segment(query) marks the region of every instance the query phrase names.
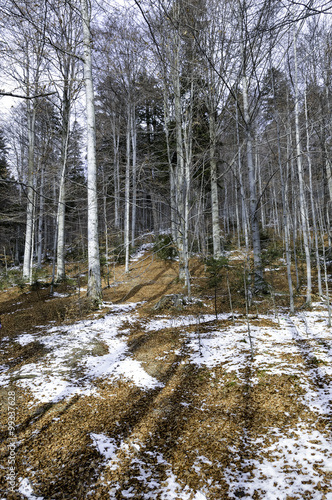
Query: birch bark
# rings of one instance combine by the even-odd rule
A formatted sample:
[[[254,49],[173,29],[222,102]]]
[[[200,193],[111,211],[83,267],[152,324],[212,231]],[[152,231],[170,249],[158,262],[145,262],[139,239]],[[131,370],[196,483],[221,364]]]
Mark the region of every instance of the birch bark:
[[[35,132],[35,124],[36,114],[35,105],[31,106],[31,101],[28,101],[27,106],[28,134],[28,166],[27,189],[27,204],[26,227],[23,268],[23,279],[30,279],[31,271],[31,264],[33,243],[32,239],[33,235],[33,225],[34,203],[35,198],[33,185],[34,171],[34,154]]]
[[[218,196],[217,173],[216,148],[217,138],[217,127],[215,115],[216,113],[215,106],[211,105],[210,114],[209,126],[210,142],[210,160],[211,182],[211,196],[212,218],[212,227],[213,249],[213,255],[215,259],[219,258],[221,255],[221,250],[220,239],[221,237],[219,221],[219,201]]]
[[[100,266],[99,248],[98,227],[97,181],[96,146],[95,112],[92,70],[92,56],[90,24],[90,17],[87,0],[81,0],[81,10],[83,33],[84,59],[84,78],[86,97],[87,138],[87,174],[88,204],[88,295],[95,301],[100,301],[102,296]]]
[[[297,166],[299,185],[299,205],[301,222],[303,239],[304,248],[306,260],[307,288],[306,297],[306,301],[309,305],[311,301],[312,282],[311,277],[311,266],[309,242],[309,236],[307,216],[307,210],[305,196],[305,192],[304,177],[302,161],[301,140],[300,135],[299,112],[299,100],[298,77],[297,46],[296,28],[294,27],[293,39],[294,61],[294,79],[295,101],[295,125],[296,147]]]
[[[67,121],[67,127],[66,125],[65,130],[66,135],[63,139],[62,150],[62,168],[60,176],[59,185],[59,193],[57,215],[57,268],[56,281],[60,282],[65,279],[65,175],[66,171],[68,150],[69,130],[69,124]]]
[[[131,108],[130,103],[128,103],[127,110],[127,120],[126,143],[126,161],[125,184],[125,200],[124,233],[125,260],[125,272],[128,273],[129,271],[129,264],[130,230],[130,161],[131,139]]]
[[[39,199],[39,211],[38,226],[37,249],[37,267],[40,268],[42,264],[43,254],[43,237],[44,215],[44,180],[45,174],[43,165],[41,167],[41,176],[40,180]]]

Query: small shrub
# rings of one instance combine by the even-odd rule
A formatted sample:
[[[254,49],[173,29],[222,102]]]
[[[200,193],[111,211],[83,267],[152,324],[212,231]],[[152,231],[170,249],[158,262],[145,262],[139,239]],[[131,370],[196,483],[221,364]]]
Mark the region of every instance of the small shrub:
[[[2,291],[7,289],[9,284],[9,282],[8,277],[4,276],[1,276],[0,279],[0,290]]]
[[[284,255],[284,250],[283,246],[278,244],[279,243],[275,243],[271,245],[263,252],[262,253],[262,262],[264,266],[272,264],[276,259],[281,259]]]

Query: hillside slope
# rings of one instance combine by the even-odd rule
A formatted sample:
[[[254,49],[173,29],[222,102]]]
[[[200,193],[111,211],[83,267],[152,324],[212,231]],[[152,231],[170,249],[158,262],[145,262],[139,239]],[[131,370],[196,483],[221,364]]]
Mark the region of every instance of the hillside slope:
[[[243,306],[232,314],[226,307],[227,298],[220,297],[223,311],[215,318],[212,298],[204,285],[204,268],[199,262],[193,263],[194,290],[197,297],[178,310],[172,308],[156,311],[153,307],[163,295],[183,291],[177,280],[176,263],[158,261],[149,253],[141,253],[132,263],[131,274],[126,278],[118,268],[110,287],[104,293],[104,303],[99,311],[89,311],[86,303],[64,289],[53,299],[43,289],[28,293],[11,291],[1,296],[2,328],[0,373],[1,417],[1,452],[0,479],[2,499],[178,499],[189,500],[250,498],[255,500],[332,499],[331,409],[332,399],[332,332],[327,326],[327,312],[323,303],[316,303],[311,311],[302,311],[291,317],[281,307],[277,317],[266,304],[256,302],[255,315],[245,316]],[[10,457],[15,457],[15,481],[11,484],[7,479]],[[252,343],[251,351],[248,333],[248,319]]]

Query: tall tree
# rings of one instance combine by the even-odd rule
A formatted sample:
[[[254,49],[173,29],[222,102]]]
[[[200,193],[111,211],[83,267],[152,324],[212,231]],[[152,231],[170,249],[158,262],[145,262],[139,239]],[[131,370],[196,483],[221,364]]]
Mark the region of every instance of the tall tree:
[[[89,8],[87,0],[81,0],[81,9],[83,36],[83,42],[84,52],[83,56],[84,68],[84,79],[86,98],[87,139],[87,179],[88,201],[88,295],[97,302],[101,300],[102,295],[100,265],[98,221],[97,182],[96,143],[95,110],[93,81],[92,72],[92,39],[90,27],[90,21],[91,11]]]

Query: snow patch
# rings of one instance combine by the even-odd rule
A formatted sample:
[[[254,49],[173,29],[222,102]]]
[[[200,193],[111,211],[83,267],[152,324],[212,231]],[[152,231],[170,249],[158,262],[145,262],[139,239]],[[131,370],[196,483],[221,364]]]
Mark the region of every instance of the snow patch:
[[[30,482],[27,478],[21,479],[23,478],[18,478],[19,485],[18,490],[23,496],[29,500],[43,500],[43,497],[38,497],[33,494],[33,489]]]

